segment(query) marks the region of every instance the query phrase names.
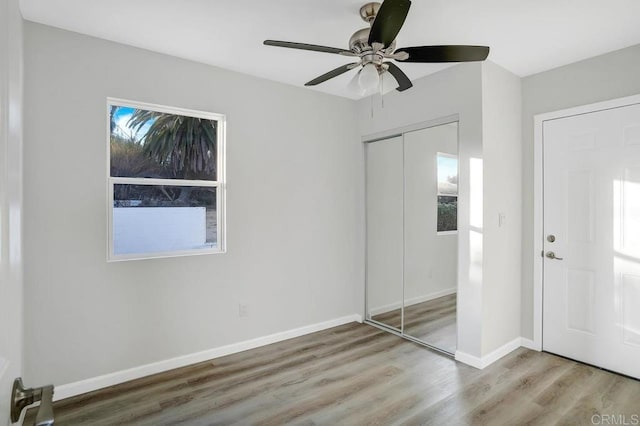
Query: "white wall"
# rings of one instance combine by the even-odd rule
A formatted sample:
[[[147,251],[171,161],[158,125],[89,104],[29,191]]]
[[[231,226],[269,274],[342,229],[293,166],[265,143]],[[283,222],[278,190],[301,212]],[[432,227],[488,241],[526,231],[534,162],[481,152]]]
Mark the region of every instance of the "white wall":
[[[362,297],[358,284],[363,282],[363,160],[354,105],[351,101],[264,80],[36,24],[25,23],[25,112],[29,124],[25,130],[25,220],[26,372],[29,382],[62,384],[360,312]],[[111,263],[106,263],[107,220],[105,106],[107,96],[226,114],[228,130],[227,151],[227,254]],[[249,316],[239,319],[238,303],[247,304]]]
[[[482,238],[471,241],[470,215],[471,189],[470,169],[471,158],[482,158],[482,94],[481,65],[477,63],[469,63],[454,66],[416,81],[412,89],[402,93],[395,91],[385,96],[384,109],[377,97],[373,104],[373,118],[371,99],[363,99],[357,103],[361,135],[376,134],[401,127],[457,114],[459,118],[459,195],[458,274],[459,278],[458,297],[458,350],[476,356],[481,356],[482,276]],[[482,188],[474,188],[474,193],[482,198]]]
[[[0,425],[9,424],[9,404],[12,380],[22,374],[23,339],[22,260],[22,18],[20,13],[18,0],[0,0],[0,7]]]
[[[523,153],[522,158],[523,182],[522,181],[523,207],[522,298],[522,337],[533,339],[533,263],[534,255],[533,216],[534,212],[533,183],[533,161],[534,156],[533,139],[533,117],[539,114],[636,94],[640,94],[640,45],[631,47],[545,72],[524,78],[522,84]]]
[[[521,155],[522,151],[521,132],[521,108],[522,102],[520,78],[487,60],[482,66],[482,99],[484,175],[484,205],[483,209],[484,225],[483,302],[483,354],[487,354],[520,337],[521,235],[522,196],[521,191]],[[503,218],[503,224],[499,223],[500,214]]]

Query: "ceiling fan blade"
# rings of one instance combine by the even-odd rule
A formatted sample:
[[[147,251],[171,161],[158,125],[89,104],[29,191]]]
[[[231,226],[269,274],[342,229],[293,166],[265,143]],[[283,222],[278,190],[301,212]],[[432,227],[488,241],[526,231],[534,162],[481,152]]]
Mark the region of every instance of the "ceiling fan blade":
[[[490,48],[485,46],[445,45],[443,46],[424,46],[401,48],[397,49],[394,54],[405,52],[409,55],[407,59],[397,59],[398,61],[403,62],[434,63],[484,61],[489,54]]]
[[[305,82],[305,86],[314,86],[326,81],[330,79],[338,76],[354,68],[360,64],[358,63],[350,63],[352,64],[347,64],[337,68],[322,75],[306,83]]]
[[[378,43],[383,44],[385,48],[393,42],[403,25],[407,16],[411,4],[411,0],[386,0],[382,3],[371,28],[368,41],[369,45],[373,45],[373,43]]]
[[[403,71],[394,64],[390,62],[386,62],[385,64],[388,65],[388,72],[395,78],[399,85],[396,90],[401,92],[410,88],[413,86],[410,80]]]
[[[348,50],[344,49],[330,47],[317,45],[274,40],[266,40],[262,43],[265,45],[297,49],[311,51],[330,53],[339,54],[347,56],[357,56],[356,54]]]

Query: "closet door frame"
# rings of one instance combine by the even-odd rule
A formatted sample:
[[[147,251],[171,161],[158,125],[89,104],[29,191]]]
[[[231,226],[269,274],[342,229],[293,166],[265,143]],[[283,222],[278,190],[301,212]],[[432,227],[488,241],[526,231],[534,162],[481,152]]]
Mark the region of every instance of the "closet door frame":
[[[418,344],[445,355],[454,358],[455,354],[448,351],[407,335],[404,332],[404,292],[405,288],[404,275],[404,267],[402,274],[401,326],[399,331],[384,324],[376,321],[368,317],[369,310],[368,303],[368,259],[367,210],[366,208],[368,199],[367,164],[367,155],[366,150],[369,143],[373,143],[397,137],[402,137],[403,169],[404,171],[404,135],[409,132],[422,130],[442,125],[454,123],[459,123],[459,114],[454,114],[448,116],[439,118],[363,136],[362,141],[363,146],[362,149],[363,156],[365,189],[364,194],[365,216],[364,226],[365,246],[364,273],[365,277],[363,322],[370,325]],[[405,186],[403,182],[403,223],[402,227],[403,231],[403,241],[405,231],[404,216],[405,202]],[[402,257],[404,262],[405,252],[405,244],[403,243],[403,249]]]

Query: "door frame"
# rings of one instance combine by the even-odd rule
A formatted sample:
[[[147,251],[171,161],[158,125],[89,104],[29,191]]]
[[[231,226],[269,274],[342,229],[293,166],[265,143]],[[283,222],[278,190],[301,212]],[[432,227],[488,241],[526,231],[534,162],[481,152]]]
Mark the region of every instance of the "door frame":
[[[640,104],[640,94],[626,97],[579,106],[546,113],[539,114],[534,116],[534,218],[533,287],[533,350],[543,351],[543,315],[544,259],[543,255],[544,239],[544,161],[543,150],[544,136],[543,132],[544,122],[575,116]]]

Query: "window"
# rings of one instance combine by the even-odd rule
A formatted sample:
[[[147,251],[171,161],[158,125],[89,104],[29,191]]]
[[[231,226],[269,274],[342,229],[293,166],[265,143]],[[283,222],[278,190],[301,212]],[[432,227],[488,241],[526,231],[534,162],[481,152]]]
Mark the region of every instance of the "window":
[[[457,231],[457,209],[458,187],[458,160],[456,155],[441,153],[437,153],[437,182],[438,186],[437,195],[438,212],[437,219],[437,232],[453,232]]]
[[[108,153],[109,232],[108,260],[118,260],[178,256],[195,254],[220,253],[225,251],[224,216],[225,186],[224,175],[225,116],[221,115],[108,98],[107,107]]]

